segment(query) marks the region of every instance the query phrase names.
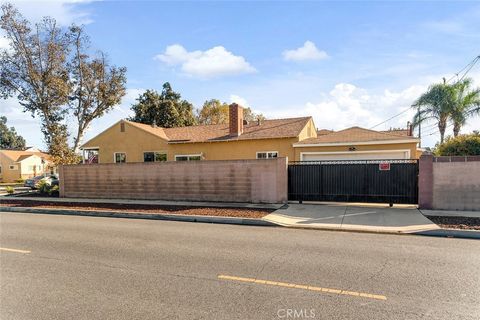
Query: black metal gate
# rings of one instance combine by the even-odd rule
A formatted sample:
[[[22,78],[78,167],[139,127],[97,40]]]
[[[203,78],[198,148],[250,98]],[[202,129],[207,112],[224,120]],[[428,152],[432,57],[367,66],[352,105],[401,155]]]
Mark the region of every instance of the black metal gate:
[[[418,160],[367,160],[323,161],[313,161],[291,162],[288,167],[288,200],[309,201],[369,202],[397,204],[418,204]]]

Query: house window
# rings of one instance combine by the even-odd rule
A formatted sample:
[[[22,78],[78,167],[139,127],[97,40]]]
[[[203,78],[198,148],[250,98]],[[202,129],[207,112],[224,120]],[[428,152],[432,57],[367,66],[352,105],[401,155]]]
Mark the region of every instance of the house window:
[[[175,161],[196,161],[201,160],[201,155],[199,154],[195,154],[193,155],[175,155]]]
[[[10,165],[9,168],[11,170],[18,170],[18,166],[16,165]]]
[[[125,132],[125,123],[121,122],[123,123],[120,123],[120,132]]]
[[[84,163],[87,164],[94,164],[98,163],[98,161],[99,149],[84,149],[83,153]]]
[[[160,162],[167,161],[167,154],[163,152],[144,152],[144,162]]]
[[[118,152],[116,153],[114,153],[114,159],[115,163],[125,163],[126,161],[126,153]]]
[[[257,152],[256,157],[258,159],[264,159],[277,158],[278,156],[278,152],[276,151],[264,151],[262,152]]]
[[[0,165],[0,175],[2,172],[2,167]]]

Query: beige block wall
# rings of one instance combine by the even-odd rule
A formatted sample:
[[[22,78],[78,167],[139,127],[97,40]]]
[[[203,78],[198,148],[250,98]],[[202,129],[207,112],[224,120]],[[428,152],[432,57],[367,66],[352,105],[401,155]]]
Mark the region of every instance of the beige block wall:
[[[386,150],[410,150],[410,157],[414,159],[421,155],[417,153],[417,142],[413,143],[386,144],[366,145],[355,145],[353,142],[351,146],[329,146],[307,147],[296,147],[294,152],[295,156],[295,161],[301,161],[300,156],[302,152],[330,152],[343,151],[341,152],[349,151],[349,147],[354,146],[356,147],[356,151],[363,151]]]
[[[471,161],[467,162],[433,162],[433,203],[432,207],[436,209],[455,210],[480,210],[480,161]]]
[[[282,203],[287,201],[287,166],[286,157],[266,160],[205,161],[149,163],[104,164],[90,165],[69,165],[60,167],[60,197],[95,198],[179,200],[196,201],[239,202],[266,203]]]

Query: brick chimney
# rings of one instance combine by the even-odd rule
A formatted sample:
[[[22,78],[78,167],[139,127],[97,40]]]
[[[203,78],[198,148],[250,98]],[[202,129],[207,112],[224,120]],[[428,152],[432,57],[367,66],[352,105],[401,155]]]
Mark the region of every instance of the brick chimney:
[[[237,104],[236,103],[232,103],[229,107],[229,132],[230,136],[240,136],[243,132],[243,108]]]

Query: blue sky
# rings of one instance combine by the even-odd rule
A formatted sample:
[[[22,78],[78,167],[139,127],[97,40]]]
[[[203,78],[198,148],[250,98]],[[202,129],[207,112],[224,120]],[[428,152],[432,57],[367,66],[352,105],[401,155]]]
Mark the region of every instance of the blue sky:
[[[129,107],[144,89],[159,89],[166,80],[188,100],[199,108],[206,99],[217,98],[227,102],[239,102],[271,118],[312,115],[318,127],[338,130],[355,125],[369,128],[406,109],[430,84],[452,76],[480,53],[480,2],[417,2],[366,1],[344,2],[272,2],[220,2],[104,1],[100,2],[80,1],[19,1],[14,2],[27,18],[35,21],[44,15],[52,15],[64,26],[74,22],[84,24],[92,40],[92,47],[107,52],[112,63],[128,67],[128,92],[121,104],[103,118],[94,122],[88,132],[86,140],[102,131],[116,121],[130,115]],[[43,147],[38,121],[23,113],[14,98],[0,102],[1,114],[6,114],[10,122],[27,140],[28,144]],[[405,127],[414,112],[409,111],[375,128]],[[433,146],[438,139],[435,128],[426,123],[423,146]],[[463,129],[464,133],[480,127],[480,118],[476,117]],[[469,73],[480,87],[480,64]]]

